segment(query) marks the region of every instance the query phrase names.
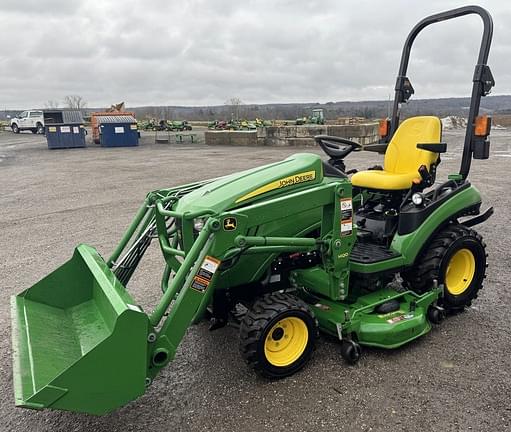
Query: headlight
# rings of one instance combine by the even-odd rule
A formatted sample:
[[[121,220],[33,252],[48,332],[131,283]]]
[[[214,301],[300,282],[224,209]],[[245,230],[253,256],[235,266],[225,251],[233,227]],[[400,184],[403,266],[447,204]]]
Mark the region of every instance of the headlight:
[[[200,232],[204,227],[206,219],[202,218],[198,218],[194,219],[194,230],[198,232]]]
[[[412,196],[412,202],[417,206],[422,205],[424,198],[422,194],[420,193],[414,193]]]

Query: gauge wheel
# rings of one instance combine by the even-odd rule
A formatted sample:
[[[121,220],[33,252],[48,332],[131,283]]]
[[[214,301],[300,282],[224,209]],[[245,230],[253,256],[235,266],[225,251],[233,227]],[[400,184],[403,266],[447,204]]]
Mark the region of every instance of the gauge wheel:
[[[459,311],[471,305],[472,301],[476,299],[486,277],[487,259],[486,246],[481,236],[475,231],[460,224],[451,224],[436,235],[412,269],[402,274],[404,280],[410,289],[420,293],[425,292],[432,287],[435,280],[444,285],[444,296],[439,300],[439,304],[449,311]]]
[[[352,340],[344,340],[341,344],[341,355],[346,362],[351,365],[355,365],[360,360],[362,352],[361,347],[358,343]]]
[[[312,354],[319,334],[318,322],[305,302],[290,294],[278,293],[272,293],[264,296],[257,300],[244,317],[240,327],[240,353],[249,366],[261,375],[271,378],[282,378],[293,374],[305,366]]]

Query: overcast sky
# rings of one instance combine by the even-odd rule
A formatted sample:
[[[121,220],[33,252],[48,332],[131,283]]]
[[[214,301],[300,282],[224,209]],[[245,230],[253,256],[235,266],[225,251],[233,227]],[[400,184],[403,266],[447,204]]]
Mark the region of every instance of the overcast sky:
[[[33,0],[9,1],[1,0],[0,5],[0,26],[3,44],[0,53],[0,109],[24,109],[43,106],[47,100],[61,100],[68,94],[80,94],[91,107],[100,107],[123,101],[129,106],[152,105],[207,105],[222,104],[231,97],[238,97],[246,103],[291,102],[321,102],[351,100],[386,99],[393,88],[403,41],[413,25],[426,15],[464,5],[463,1],[439,0],[389,0],[385,2],[370,0],[273,1],[153,0],[140,1],[72,0]],[[481,20],[475,15],[432,26],[419,36],[413,51],[408,75],[416,90],[416,98],[468,96],[482,28]],[[494,20],[494,41],[489,61],[497,83],[493,94],[511,94],[511,2],[507,0],[482,0],[478,3],[489,10]]]

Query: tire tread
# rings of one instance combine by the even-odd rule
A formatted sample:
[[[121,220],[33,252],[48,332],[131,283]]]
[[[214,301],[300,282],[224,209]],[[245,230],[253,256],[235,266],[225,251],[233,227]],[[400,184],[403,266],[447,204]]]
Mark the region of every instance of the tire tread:
[[[407,287],[420,294],[426,292],[432,285],[434,280],[439,280],[442,261],[452,243],[463,238],[471,238],[478,242],[484,250],[485,257],[487,256],[486,247],[481,235],[474,230],[461,224],[452,223],[436,234],[428,248],[424,251],[411,269],[404,272],[401,275]],[[463,306],[451,305],[446,305],[448,309],[452,311],[464,309],[465,306],[470,306],[472,301],[477,298],[479,291],[483,286],[481,283],[474,292],[472,296]],[[485,270],[487,265],[485,263],[482,280],[486,277]]]
[[[248,365],[261,375],[272,378],[278,378],[290,375],[300,369],[303,365],[288,373],[277,375],[267,369],[258,352],[258,346],[270,322],[283,313],[291,310],[301,312],[308,315],[314,321],[314,334],[312,336],[313,343],[319,336],[319,327],[318,322],[313,313],[304,301],[291,294],[276,292],[265,295],[258,299],[244,316],[240,326],[240,354]]]

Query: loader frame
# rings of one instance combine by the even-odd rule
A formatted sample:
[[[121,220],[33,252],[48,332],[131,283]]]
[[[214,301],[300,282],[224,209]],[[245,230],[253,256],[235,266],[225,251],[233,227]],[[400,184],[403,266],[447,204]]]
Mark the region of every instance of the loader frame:
[[[149,322],[152,328],[148,337],[148,377],[151,381],[159,370],[173,359],[177,348],[190,324],[201,319],[210,303],[217,274],[222,271],[222,262],[227,262],[241,255],[266,255],[268,263],[279,254],[303,251],[321,250],[325,263],[329,270],[328,290],[332,299],[344,298],[347,293],[349,281],[349,253],[355,241],[356,231],[351,232],[348,241],[340,241],[340,205],[340,197],[351,198],[351,185],[347,179],[339,182],[326,183],[285,196],[241,207],[233,211],[217,214],[207,209],[201,211],[181,213],[173,210],[180,196],[205,183],[197,183],[180,188],[157,191],[149,194],[115,250],[106,262],[114,273],[120,273],[123,285],[127,285],[132,272],[123,280],[122,270],[127,270],[122,264],[134,250],[133,246],[151,232],[151,227],[156,228],[154,236],[158,238],[160,248],[166,263],[161,282],[162,296],[159,302],[149,316]],[[320,229],[321,237],[266,237],[245,235],[250,229],[249,222],[260,224],[287,216],[294,211],[282,203],[299,202],[301,211],[316,209],[322,213],[320,226],[310,227]],[[207,261],[217,262],[217,267],[209,280],[204,281],[201,269]],[[201,218],[207,218],[200,232],[194,231],[194,221]],[[235,229],[224,229],[227,220],[236,220]],[[128,254],[120,258],[124,249],[128,249]],[[202,288],[196,281],[203,282]]]

